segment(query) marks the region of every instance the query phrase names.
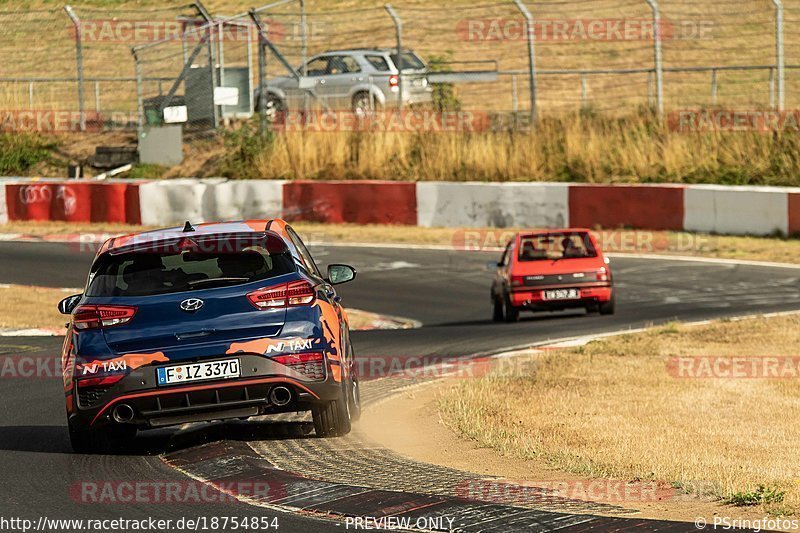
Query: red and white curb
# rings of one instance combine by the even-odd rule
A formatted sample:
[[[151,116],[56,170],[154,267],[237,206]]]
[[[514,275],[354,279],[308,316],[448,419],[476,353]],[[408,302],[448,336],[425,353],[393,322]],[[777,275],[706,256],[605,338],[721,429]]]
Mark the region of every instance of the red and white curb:
[[[17,178],[0,179],[0,223],[29,220],[46,221],[122,223],[167,226],[190,220],[194,222],[282,217],[290,221],[368,224],[393,224],[426,227],[601,227],[685,231],[747,235],[800,234],[800,188],[665,184],[599,184],[528,182],[408,182],[367,180],[333,181],[230,180],[222,178],[187,178],[155,181],[111,179],[102,181]]]

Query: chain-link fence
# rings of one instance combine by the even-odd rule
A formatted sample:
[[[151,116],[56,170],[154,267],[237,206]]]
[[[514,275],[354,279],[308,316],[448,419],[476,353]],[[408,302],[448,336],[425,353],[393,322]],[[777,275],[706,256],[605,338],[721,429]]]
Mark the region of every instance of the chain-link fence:
[[[210,15],[199,2],[156,10],[78,7],[53,10],[0,12],[0,60],[4,66],[0,79],[0,105],[7,123],[25,111],[79,113],[78,129],[98,123],[142,126],[186,119],[188,131],[206,131],[259,112],[323,109],[369,110],[425,106],[440,110],[456,109],[530,117],[585,110],[614,114],[649,108],[666,112],[676,109],[706,107],[775,109],[796,107],[800,98],[800,37],[790,30],[800,24],[800,0],[717,0],[579,0],[507,1],[483,4],[456,2],[440,7],[416,0],[391,5],[363,2],[351,8],[328,10],[297,0],[280,0],[234,16]],[[403,64],[405,75],[397,76],[392,64]]]

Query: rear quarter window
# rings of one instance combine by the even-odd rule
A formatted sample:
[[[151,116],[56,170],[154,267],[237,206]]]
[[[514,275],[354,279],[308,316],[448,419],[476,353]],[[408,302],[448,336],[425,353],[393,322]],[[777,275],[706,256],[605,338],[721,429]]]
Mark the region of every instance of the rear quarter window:
[[[366,55],[365,58],[368,63],[376,70],[382,72],[387,72],[391,70],[389,65],[385,57],[378,55]]]

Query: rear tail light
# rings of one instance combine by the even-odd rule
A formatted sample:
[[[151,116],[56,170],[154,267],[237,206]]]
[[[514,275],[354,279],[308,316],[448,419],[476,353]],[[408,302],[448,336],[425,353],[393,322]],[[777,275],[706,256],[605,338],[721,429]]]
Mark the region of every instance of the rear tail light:
[[[272,360],[288,367],[295,371],[315,380],[325,380],[325,375],[324,354],[320,352],[313,352],[311,353],[288,354],[272,357]]]
[[[399,85],[399,76],[397,75],[390,75],[388,80],[390,88],[397,88]]]
[[[597,272],[597,280],[600,281],[608,281],[608,278],[609,279],[607,270],[605,267],[601,267]]]
[[[247,294],[248,299],[257,309],[268,309],[310,305],[314,302],[316,294],[313,286],[309,281],[301,280],[263,288]]]
[[[74,312],[72,316],[72,321],[76,329],[81,330],[95,329],[115,326],[127,323],[132,319],[138,309],[133,306],[91,305],[80,305]]]
[[[109,387],[122,379],[127,374],[115,374],[117,375],[112,375],[100,377],[90,377],[76,380],[77,387],[80,389],[92,387]]]
[[[523,286],[525,281],[525,277],[523,276],[511,276],[511,286],[514,287]]]

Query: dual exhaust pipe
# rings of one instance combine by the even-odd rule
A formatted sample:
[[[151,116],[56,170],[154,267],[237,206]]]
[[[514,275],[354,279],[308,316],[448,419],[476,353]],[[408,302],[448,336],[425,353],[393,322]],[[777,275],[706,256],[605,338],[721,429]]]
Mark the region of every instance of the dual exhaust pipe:
[[[284,386],[274,386],[269,393],[269,399],[272,404],[278,407],[282,407],[288,405],[292,400],[293,396],[291,390]],[[120,424],[129,423],[134,419],[135,415],[133,408],[127,404],[119,404],[113,409],[112,414],[113,420]]]

